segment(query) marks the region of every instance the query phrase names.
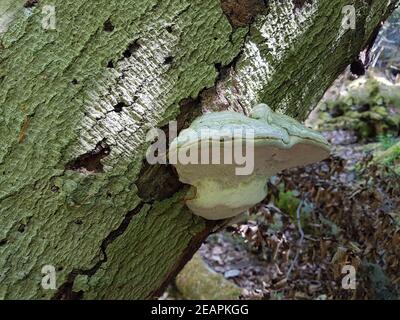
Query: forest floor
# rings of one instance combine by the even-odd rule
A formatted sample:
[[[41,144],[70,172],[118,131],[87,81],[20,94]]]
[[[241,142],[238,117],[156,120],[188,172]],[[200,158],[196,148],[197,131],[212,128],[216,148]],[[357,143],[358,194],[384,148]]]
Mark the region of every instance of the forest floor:
[[[225,230],[210,236],[200,250],[201,255],[207,264],[243,289],[243,298],[252,299],[345,299],[353,298],[362,299],[397,298],[400,282],[400,212],[399,179],[381,172],[376,168],[367,167],[368,156],[358,150],[356,145],[345,148],[338,148],[331,158],[313,166],[287,171],[270,184],[270,195],[243,223],[229,227]],[[356,290],[342,288],[342,281],[345,275],[341,272],[346,265],[354,266],[356,273]],[[365,162],[366,167],[360,174],[347,170],[346,165],[354,160],[358,156],[360,162]],[[346,160],[343,156],[351,156],[350,160]]]
[[[288,170],[269,181],[269,194],[262,204],[252,210],[238,223],[210,236],[198,251],[206,264],[242,289],[241,299],[399,299],[400,292],[400,176],[393,171],[393,166],[380,164],[374,160],[374,154],[388,141],[377,136],[361,139],[349,127],[338,125],[334,130],[322,131],[333,147],[331,157],[319,163],[305,167]],[[346,278],[347,273],[354,271],[355,289]],[[335,94],[329,91],[325,99],[335,99]]]

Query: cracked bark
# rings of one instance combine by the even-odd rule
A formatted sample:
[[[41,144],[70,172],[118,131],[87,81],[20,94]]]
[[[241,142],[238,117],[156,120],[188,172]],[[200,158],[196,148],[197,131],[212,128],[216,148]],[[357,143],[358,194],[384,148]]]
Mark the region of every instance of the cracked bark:
[[[77,269],[73,270],[68,274],[66,283],[65,281],[56,292],[52,298],[54,300],[68,300],[75,299],[73,300],[81,299],[83,295],[83,291],[75,292],[74,293],[73,288],[74,282],[77,276],[82,275],[91,276],[95,274],[99,269],[107,260],[107,253],[106,251],[109,244],[113,242],[116,238],[124,233],[133,217],[141,211],[143,207],[144,203],[142,203],[133,210],[129,212],[124,218],[122,222],[118,227],[118,228],[110,232],[106,238],[102,241],[101,248],[101,252],[103,256],[94,266],[89,269],[85,270]]]
[[[194,0],[190,1],[126,0],[115,2],[101,1],[95,6],[88,0],[55,1],[57,16],[57,32],[41,29],[41,1],[24,8],[24,2],[15,2],[10,20],[0,24],[0,64],[0,147],[0,298],[71,299],[135,299],[156,297],[197,249],[206,236],[223,224],[207,222],[191,214],[184,204],[186,187],[179,182],[172,167],[159,165],[150,167],[144,160],[148,144],[144,136],[151,127],[166,128],[168,121],[177,119],[180,131],[202,112],[231,109],[247,113],[256,102],[267,102],[274,108],[303,120],[336,77],[368,43],[377,27],[393,9],[397,0],[388,5],[379,1],[352,0],[363,23],[356,31],[340,32],[341,7],[350,3],[341,0],[287,1],[240,1]],[[45,290],[41,287],[41,266],[51,264],[57,268],[57,291]]]

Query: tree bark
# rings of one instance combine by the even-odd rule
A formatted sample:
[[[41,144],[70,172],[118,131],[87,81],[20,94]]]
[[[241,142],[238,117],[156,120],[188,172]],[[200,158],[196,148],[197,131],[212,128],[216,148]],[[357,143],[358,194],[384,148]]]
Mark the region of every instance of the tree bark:
[[[268,0],[178,0],[135,0],[15,1],[3,1],[0,23],[0,299],[37,299],[140,299],[156,297],[191,257],[208,234],[218,228],[219,223],[208,222],[191,214],[184,204],[185,189],[170,166],[150,166],[144,161],[149,142],[145,141],[146,132],[153,127],[163,127],[171,120],[178,119],[179,129],[186,127],[200,112],[227,109],[248,113],[255,104],[265,101],[274,109],[303,120],[335,79],[369,43],[381,24],[393,10],[398,1],[364,0]],[[356,30],[345,30],[341,27],[343,6],[352,5],[357,9]],[[47,290],[41,286],[43,265],[56,267],[57,290]],[[56,29],[47,28],[43,21],[48,18],[48,5],[55,5]]]

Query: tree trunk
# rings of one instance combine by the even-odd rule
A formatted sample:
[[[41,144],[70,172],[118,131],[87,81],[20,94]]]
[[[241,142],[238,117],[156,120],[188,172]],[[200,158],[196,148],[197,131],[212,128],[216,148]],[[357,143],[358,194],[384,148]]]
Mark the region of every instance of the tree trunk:
[[[303,120],[320,99],[331,83],[371,40],[398,1],[366,0],[220,0],[119,0],[33,1],[3,0],[0,9],[0,236],[0,298],[69,299],[135,299],[156,297],[191,257],[207,235],[218,227],[218,223],[206,221],[191,214],[184,204],[186,187],[181,184],[170,166],[150,166],[144,161],[149,142],[144,141],[146,132],[153,127],[163,127],[171,120],[178,119],[179,129],[186,126],[204,110],[235,110],[247,113],[256,103],[266,102],[274,109]],[[357,13],[355,30],[342,28],[342,7],[353,3]],[[56,271],[56,290],[46,289],[42,287],[42,266],[54,266]]]

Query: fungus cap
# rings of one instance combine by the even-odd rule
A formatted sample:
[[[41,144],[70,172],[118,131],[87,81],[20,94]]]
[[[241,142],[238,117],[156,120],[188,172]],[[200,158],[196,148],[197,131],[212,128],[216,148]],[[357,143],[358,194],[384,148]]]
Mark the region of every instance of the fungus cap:
[[[181,182],[192,185],[195,190],[195,197],[186,201],[188,206],[195,214],[210,220],[217,220],[232,217],[252,207],[264,199],[267,193],[266,185],[268,178],[285,169],[317,162],[329,156],[329,144],[322,135],[304,126],[294,119],[274,112],[265,103],[255,107],[249,117],[239,113],[227,111],[206,114],[196,119],[188,129],[183,130],[170,146],[169,156],[176,155],[173,163],[177,170]],[[252,170],[243,174],[248,163],[244,163],[243,159],[252,162]],[[243,150],[249,158],[243,157]]]

